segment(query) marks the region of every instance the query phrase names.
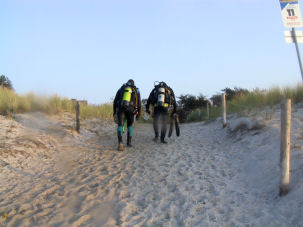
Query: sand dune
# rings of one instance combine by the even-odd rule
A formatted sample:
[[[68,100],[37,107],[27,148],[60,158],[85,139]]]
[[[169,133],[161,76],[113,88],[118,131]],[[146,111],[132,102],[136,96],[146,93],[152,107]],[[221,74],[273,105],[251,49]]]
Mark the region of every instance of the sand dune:
[[[181,126],[181,137],[168,139],[168,145],[152,142],[153,132],[150,125],[136,124],[134,132],[133,148],[128,148],[122,152],[117,151],[116,127],[113,123],[94,120],[82,122],[81,134],[74,132],[74,120],[69,114],[51,117],[40,113],[33,113],[18,115],[11,119],[0,116],[0,226],[302,226],[303,190],[303,156],[302,145],[303,109],[298,107],[293,113],[291,183],[291,192],[282,198],[278,197],[279,171],[279,143],[280,130],[278,109],[266,122],[263,112],[256,117],[239,120],[236,116],[229,116],[230,127],[222,129],[220,122],[186,124]],[[252,127],[255,121],[259,127]]]

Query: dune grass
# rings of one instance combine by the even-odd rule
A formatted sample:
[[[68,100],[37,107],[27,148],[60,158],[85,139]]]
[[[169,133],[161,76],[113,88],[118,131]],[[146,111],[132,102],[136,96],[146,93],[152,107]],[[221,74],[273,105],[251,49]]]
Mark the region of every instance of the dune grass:
[[[0,88],[0,114],[5,115],[11,115],[17,113],[23,113],[27,112],[40,111],[49,114],[57,114],[65,112],[75,113],[76,107],[76,103],[70,99],[59,97],[58,95],[54,95],[49,97],[43,96],[38,96],[32,93],[24,95],[17,95],[14,91],[1,87]],[[112,117],[112,104],[94,105],[81,105],[81,115],[80,113],[81,118],[92,118],[94,117],[104,119]]]
[[[51,114],[56,114],[66,112],[75,113],[75,109],[76,103],[71,100],[54,95],[49,97],[38,96],[32,93],[24,95],[18,95],[12,90],[0,86],[0,114],[5,115],[10,115],[16,113],[22,113],[26,112],[39,111]],[[238,96],[227,102],[227,114],[249,112],[253,110],[257,111],[266,107],[267,105],[271,107],[275,105],[280,104],[282,99],[286,98],[290,98],[293,104],[303,102],[303,86],[300,84],[292,87],[289,86],[281,88],[279,87],[275,87],[268,89],[260,90],[262,89],[255,89],[247,94]],[[87,105],[81,104],[81,113],[80,115],[82,119],[90,118],[94,118],[108,119],[112,118],[112,104],[108,103],[109,104],[95,105]],[[192,122],[208,120],[208,117],[206,111],[206,107],[192,111],[187,117],[187,122]],[[221,107],[215,107],[211,106],[209,120],[213,120],[221,116]]]
[[[298,102],[303,102],[303,87],[300,83],[296,86],[292,87],[289,86],[281,88],[279,87],[275,87],[265,90],[256,89],[246,95],[237,96],[232,100],[227,102],[227,113],[232,113],[239,112],[251,109],[261,109],[267,106],[271,107],[281,103],[282,99],[288,98],[291,99],[293,104],[300,103]]]
[[[85,119],[88,118],[93,118],[108,119],[113,118],[113,105],[109,103],[105,104],[99,105],[81,105],[80,110],[80,114],[81,118]]]
[[[19,98],[17,94],[15,92],[4,87],[0,87],[0,113],[5,115],[16,111],[21,108]]]
[[[259,89],[255,89],[247,94],[243,95],[237,96],[231,100],[226,102],[227,104],[227,114],[240,113],[244,113],[255,112],[265,108],[266,107],[271,107],[281,103],[282,99],[286,98],[290,98],[293,104],[303,102],[303,88],[302,84],[298,84],[292,87],[290,86],[279,88],[281,87],[273,87],[269,89],[265,89],[263,90]],[[187,122],[203,121],[208,119],[205,108],[192,111],[187,117]],[[209,121],[221,116],[222,107],[211,107],[210,112]]]

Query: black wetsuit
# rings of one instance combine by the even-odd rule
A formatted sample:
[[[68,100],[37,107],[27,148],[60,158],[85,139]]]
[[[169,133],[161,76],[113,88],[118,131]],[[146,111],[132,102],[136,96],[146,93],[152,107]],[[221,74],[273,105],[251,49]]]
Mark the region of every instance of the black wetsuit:
[[[133,128],[132,126],[134,122],[134,117],[136,113],[139,117],[140,115],[141,105],[141,101],[139,89],[134,86],[130,86],[134,91],[131,96],[131,100],[128,107],[124,107],[122,101],[125,87],[129,87],[128,85],[124,84],[118,91],[116,94],[113,105],[113,111],[115,115],[117,112],[118,122],[118,126],[117,130],[118,142],[122,144],[122,136],[124,131],[123,128],[124,121],[126,118],[127,122],[127,136],[128,144],[129,144],[133,134]]]
[[[165,89],[165,102],[166,106],[158,106],[157,104],[158,92],[159,86],[156,86],[151,92],[147,101],[146,106],[146,110],[149,110],[150,103],[154,106],[154,110],[153,117],[154,118],[153,125],[154,130],[155,134],[156,141],[159,137],[159,122],[161,126],[161,142],[165,142],[165,138],[167,129],[167,125],[169,117],[169,115],[168,110],[171,105],[173,108],[173,113],[176,113],[176,101],[175,96],[173,91],[170,87],[166,86]]]

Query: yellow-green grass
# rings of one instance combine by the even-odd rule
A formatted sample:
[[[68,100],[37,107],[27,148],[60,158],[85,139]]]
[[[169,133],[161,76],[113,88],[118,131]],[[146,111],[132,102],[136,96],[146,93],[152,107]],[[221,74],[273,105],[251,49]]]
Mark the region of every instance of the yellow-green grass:
[[[88,118],[94,118],[109,119],[113,117],[113,105],[109,103],[105,104],[99,105],[80,105],[80,116],[85,119]]]
[[[76,107],[76,102],[72,101],[72,100],[55,95],[49,97],[43,96],[38,96],[32,93],[24,95],[17,95],[14,91],[1,87],[0,88],[0,114],[5,115],[10,115],[16,113],[22,113],[26,112],[39,111],[44,112],[50,114],[58,114],[64,112],[68,112],[75,113]],[[81,114],[81,118],[94,118],[94,117],[103,119],[112,117],[112,104],[94,105],[85,105],[81,104],[80,107]]]
[[[251,109],[258,109],[263,108],[266,106],[272,106],[281,103],[282,99],[286,98],[290,98],[294,104],[303,101],[303,87],[300,83],[296,86],[292,87],[289,86],[281,88],[279,87],[275,87],[265,90],[256,89],[246,95],[241,95],[236,97],[230,101],[227,101],[227,113],[232,113],[244,111]]]
[[[3,87],[0,87],[0,113],[3,114],[7,114],[9,113],[18,111],[23,108],[26,108],[26,103],[22,102],[21,101],[19,97],[14,91],[7,89]]]
[[[302,84],[298,84],[295,86],[290,86],[279,88],[281,87],[274,87],[267,89],[262,90],[260,89],[255,89],[248,94],[234,97],[232,100],[226,102],[227,104],[227,114],[249,112],[253,110],[259,110],[264,108],[268,106],[271,107],[281,103],[282,99],[286,98],[290,98],[293,104],[300,103],[298,102],[303,102],[303,88]],[[192,111],[187,117],[187,122],[200,121],[207,120],[206,115],[206,110],[202,108],[203,109]],[[220,106],[218,107],[210,107],[210,120],[214,119],[221,116],[222,110]]]

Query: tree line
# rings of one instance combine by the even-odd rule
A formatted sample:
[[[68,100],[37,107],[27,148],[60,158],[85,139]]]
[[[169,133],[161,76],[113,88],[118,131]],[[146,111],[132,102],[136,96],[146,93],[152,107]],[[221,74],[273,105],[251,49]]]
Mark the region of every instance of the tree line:
[[[184,95],[180,95],[177,102],[178,104],[178,111],[180,122],[186,122],[187,118],[191,112],[198,109],[207,108],[207,104],[211,107],[220,107],[221,105],[221,93],[219,93],[212,96],[208,99],[205,96],[201,94],[199,96],[189,95],[191,94]],[[224,92],[226,96],[226,100],[229,101],[238,96],[242,95],[246,95],[250,93],[250,91],[246,89],[235,87],[233,89],[228,87],[223,89],[222,88],[221,92]]]

